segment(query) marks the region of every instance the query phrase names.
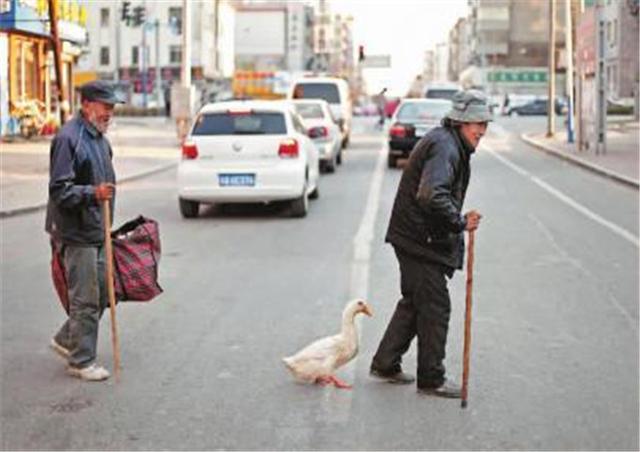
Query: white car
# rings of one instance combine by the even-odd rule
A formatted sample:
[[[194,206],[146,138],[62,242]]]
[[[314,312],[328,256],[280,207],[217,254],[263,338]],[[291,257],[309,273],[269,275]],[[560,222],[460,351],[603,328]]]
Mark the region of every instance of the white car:
[[[320,169],[332,173],[335,171],[336,167],[342,160],[341,131],[332,114],[329,105],[326,101],[317,99],[311,99],[307,100],[295,100],[291,101],[295,110],[301,117],[307,129],[308,136],[310,137],[318,149],[320,161]]]
[[[314,199],[318,196],[319,166],[318,152],[299,116],[289,102],[271,101],[234,101],[206,105],[200,110],[182,147],[182,159],[178,167],[178,190],[180,213],[187,218],[198,216],[200,203],[241,203],[289,201],[292,217],[306,217],[309,205],[309,198]]]
[[[342,147],[347,148],[350,139],[353,111],[353,104],[348,83],[344,79],[335,77],[304,77],[294,81],[291,85],[287,97],[289,99],[322,99],[328,102],[335,118],[341,130],[342,136]]]

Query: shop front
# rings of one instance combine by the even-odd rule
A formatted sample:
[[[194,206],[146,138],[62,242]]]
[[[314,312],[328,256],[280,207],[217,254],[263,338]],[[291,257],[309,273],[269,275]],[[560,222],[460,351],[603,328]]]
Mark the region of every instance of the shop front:
[[[61,107],[72,113],[74,103],[73,68],[85,42],[87,34],[84,25],[86,14],[78,1],[57,1],[58,15],[58,30],[61,41],[62,81],[64,103],[59,103],[49,22],[48,0],[0,0],[0,57],[6,54],[6,58],[0,58],[0,132],[2,136],[24,133],[25,117],[33,127],[33,133],[51,132],[57,122]]]

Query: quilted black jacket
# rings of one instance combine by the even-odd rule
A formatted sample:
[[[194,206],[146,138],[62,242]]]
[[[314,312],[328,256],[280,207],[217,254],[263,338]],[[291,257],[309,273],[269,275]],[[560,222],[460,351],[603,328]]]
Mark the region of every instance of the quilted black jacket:
[[[462,208],[469,181],[470,173],[469,159],[474,150],[459,133],[457,129],[447,126],[442,126],[431,130],[417,143],[412,152],[399,184],[385,241],[408,253],[445,266],[449,273],[462,267],[464,255],[464,230],[467,222],[462,215]]]

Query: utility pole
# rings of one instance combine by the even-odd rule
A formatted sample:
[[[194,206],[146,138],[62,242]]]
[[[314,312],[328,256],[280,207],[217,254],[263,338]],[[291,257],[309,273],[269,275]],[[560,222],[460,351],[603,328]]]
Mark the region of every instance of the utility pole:
[[[160,24],[159,19],[156,18],[154,25],[155,25],[155,55],[156,69],[155,73],[156,97],[157,109],[161,108],[162,98],[163,93],[162,92],[161,64],[160,63]]]
[[[597,46],[596,87],[597,85],[596,99],[596,154],[606,153],[606,133],[607,83],[605,69],[606,48],[605,21],[603,10],[603,0],[598,0],[596,7]]]
[[[555,27],[556,5],[556,0],[549,0],[549,55],[548,59],[549,69],[548,94],[547,117],[548,115],[547,137],[553,137],[555,132],[555,69],[556,65],[555,52]]]
[[[146,110],[148,106],[147,91],[147,56],[146,33],[147,29],[146,20],[141,24],[142,36],[142,41],[141,50],[139,53],[141,73],[142,88],[143,100],[143,108]],[[146,9],[146,2],[142,4]]]
[[[577,144],[578,151],[582,151],[584,146],[584,129],[583,106],[584,75],[584,69],[580,63],[581,59],[579,58],[576,60],[577,64],[576,73],[577,77],[576,96],[576,122]],[[582,18],[582,14],[584,13],[584,0],[578,0],[578,6],[577,17]],[[579,33],[576,30],[576,35]]]
[[[183,0],[183,15],[182,20],[183,24],[182,33],[182,50],[181,73],[181,85],[185,88],[191,87],[191,2],[188,0]]]
[[[120,53],[121,51],[120,46],[121,48],[121,24],[122,20],[120,8],[120,0],[117,0],[115,6],[114,23],[115,21],[115,74],[114,79],[118,84],[120,80],[120,75],[119,73],[121,57]]]
[[[61,56],[61,45],[58,33],[58,21],[57,12],[58,0],[48,0],[51,32],[51,40],[54,52],[54,60],[56,76],[56,81],[58,100],[58,105],[60,117],[60,125],[62,126],[66,121],[67,106],[65,104],[65,100],[63,82],[63,70]]]
[[[574,67],[573,63],[574,57],[573,51],[571,1],[573,0],[565,0],[565,48],[567,61],[566,74],[566,85],[568,106],[567,111],[567,137],[568,143],[574,143]],[[555,107],[555,102],[553,104]]]
[[[191,83],[191,8],[192,4],[191,0],[183,0],[182,15],[182,47],[181,70],[181,83],[172,85],[171,102],[171,114],[176,120],[178,138],[182,142],[186,137],[190,123],[195,95],[195,89]]]

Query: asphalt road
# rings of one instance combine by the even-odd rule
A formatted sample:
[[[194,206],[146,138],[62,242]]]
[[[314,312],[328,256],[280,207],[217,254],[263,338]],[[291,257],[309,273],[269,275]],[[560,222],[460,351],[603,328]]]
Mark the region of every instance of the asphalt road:
[[[178,213],[174,169],[120,188],[115,224],[142,214],[160,221],[163,250],[160,281],[166,292],[149,304],[120,305],[117,312],[123,365],[121,382],[85,383],[66,376],[63,363],[46,346],[64,317],[49,280],[49,253],[42,212],[1,220],[2,449],[339,450],[499,450],[638,450],[639,365],[638,360],[638,192],[534,150],[517,139],[520,131],[545,128],[541,118],[500,118],[474,157],[466,207],[479,209],[485,217],[476,237],[473,335],[468,409],[462,410],[458,402],[417,395],[414,387],[397,387],[369,379],[368,365],[399,295],[397,265],[391,248],[382,241],[401,171],[386,169],[380,132],[361,120],[337,173],[321,176],[320,199],[313,201],[307,219],[289,219],[281,208],[269,206],[217,207],[205,210],[197,220],[183,220]],[[317,338],[336,332],[344,303],[352,296],[367,297],[376,316],[362,319],[360,356],[337,375],[355,385],[351,391],[294,384],[279,360]],[[457,272],[450,285],[453,306],[446,365],[451,376],[460,380],[463,336],[464,272]],[[103,318],[99,348],[99,361],[112,368],[109,320]],[[406,356],[405,371],[415,373],[415,345]]]

